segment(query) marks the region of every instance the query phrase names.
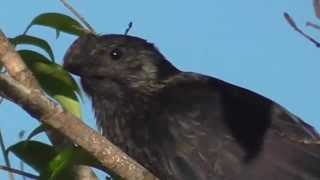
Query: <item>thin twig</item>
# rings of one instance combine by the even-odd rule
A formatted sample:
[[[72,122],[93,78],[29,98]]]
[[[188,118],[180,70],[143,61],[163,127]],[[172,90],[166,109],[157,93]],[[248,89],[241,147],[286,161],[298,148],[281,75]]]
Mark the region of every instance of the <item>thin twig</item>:
[[[79,13],[69,4],[67,0],[60,0],[66,8],[70,10],[85,26],[89,29],[91,33],[96,34],[96,33],[93,27],[91,26],[90,25],[84,18],[84,17],[79,14],[81,13]]]
[[[15,169],[8,167],[0,165],[0,170],[4,170],[10,172],[10,173],[14,173],[19,175],[33,179],[37,179],[40,177],[33,174],[27,172],[21,171],[17,169]]]
[[[18,135],[19,139],[22,140],[23,140],[25,132],[25,130],[21,130]],[[19,165],[20,165],[19,169],[20,167],[20,171],[24,171],[24,163],[21,159]],[[26,176],[23,176],[22,179],[25,180],[26,180]]]
[[[292,28],[303,36],[310,41],[316,45],[316,47],[320,48],[318,47],[320,47],[320,43],[313,38],[302,31],[296,24],[289,14],[285,12],[284,15],[285,18],[289,24]]]
[[[19,166],[20,170],[21,171],[23,172],[24,170],[24,163],[21,159],[19,164],[20,168]],[[21,177],[24,179],[22,180],[27,180],[26,177],[26,176]]]
[[[3,139],[1,132],[0,130],[0,141],[1,151],[2,151],[6,166],[10,168],[11,168],[11,166],[8,156],[6,152],[6,150]],[[14,180],[14,176],[9,170],[8,175],[10,180]]]
[[[1,67],[0,68],[0,74],[4,74],[7,73],[6,69],[2,67],[2,65],[0,65]],[[3,98],[1,92],[0,95],[0,104],[2,104],[4,100],[4,96]]]
[[[320,30],[320,26],[311,22],[307,22],[306,24],[307,28],[309,26],[314,28],[318,30]]]

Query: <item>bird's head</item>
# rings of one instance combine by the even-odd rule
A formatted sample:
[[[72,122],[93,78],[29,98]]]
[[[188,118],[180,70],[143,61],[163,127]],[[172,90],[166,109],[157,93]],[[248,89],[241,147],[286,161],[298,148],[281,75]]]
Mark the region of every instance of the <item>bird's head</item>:
[[[176,68],[166,60],[162,54],[156,49],[154,45],[141,38],[125,35],[105,35],[99,36],[88,34],[77,39],[70,47],[64,58],[64,68],[74,74],[80,76],[83,83],[84,88],[88,89],[84,86],[96,85],[91,82],[99,82],[106,83],[106,81],[130,87],[136,87],[140,88],[146,86],[151,83],[155,83],[164,79],[178,72]],[[90,82],[89,84],[85,82]]]

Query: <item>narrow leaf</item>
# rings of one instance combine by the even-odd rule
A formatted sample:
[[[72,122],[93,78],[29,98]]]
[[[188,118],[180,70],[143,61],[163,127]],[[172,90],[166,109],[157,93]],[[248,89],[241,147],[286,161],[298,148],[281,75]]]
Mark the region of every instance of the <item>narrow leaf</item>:
[[[55,29],[57,33],[57,38],[58,38],[60,31],[78,36],[85,34],[86,30],[84,28],[79,22],[69,16],[63,14],[57,13],[43,13],[33,19],[26,29],[24,34],[26,34],[29,29],[34,25],[37,25],[49,27]]]
[[[65,149],[58,154],[55,158],[50,161],[48,168],[48,172],[51,172],[49,179],[53,180],[55,179],[59,179],[59,180],[63,178],[68,177],[71,175],[69,170],[75,165],[85,165],[98,168],[102,170],[104,170],[103,169],[99,162],[91,155],[79,147],[71,147],[73,148],[69,148]]]
[[[29,135],[27,138],[27,140],[29,140],[35,136],[43,132],[45,132],[46,128],[45,128],[44,124],[42,124],[40,125],[34,129],[33,130]]]
[[[53,180],[57,179],[61,179],[67,177],[69,178],[71,176],[72,178],[72,174],[70,174],[70,171],[67,171],[71,169],[73,165],[75,165],[73,161],[74,159],[74,153],[73,149],[66,149],[61,152],[50,162],[48,167],[49,172],[51,172],[49,178],[47,179]]]
[[[11,43],[15,45],[16,46],[22,44],[24,44],[33,45],[42,49],[49,55],[50,59],[54,62],[54,55],[52,49],[47,41],[37,37],[26,35],[20,35],[15,37],[11,39],[10,38]]]
[[[80,118],[81,116],[81,109],[79,101],[76,93],[80,94],[80,89],[70,74],[62,68],[62,66],[49,61],[46,57],[36,52],[28,50],[18,50],[19,53],[28,67],[34,74],[41,86],[44,90],[50,96],[56,100],[61,104],[63,108],[72,113],[76,116]]]
[[[298,28],[296,24],[289,14],[285,12],[284,15],[285,18],[291,27],[293,27],[296,31]]]

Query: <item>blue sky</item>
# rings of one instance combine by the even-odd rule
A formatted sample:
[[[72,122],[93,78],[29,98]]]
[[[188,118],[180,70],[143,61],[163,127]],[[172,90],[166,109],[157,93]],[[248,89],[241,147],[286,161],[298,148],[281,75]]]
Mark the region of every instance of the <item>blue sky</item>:
[[[309,123],[320,129],[320,61],[319,56],[320,50],[308,41],[292,30],[285,21],[282,12],[287,11],[294,17],[297,23],[310,34],[320,39],[320,32],[304,27],[305,21],[319,22],[314,16],[312,3],[308,1],[292,0],[280,0],[261,1],[249,0],[244,3],[240,1],[222,1],[214,0],[192,1],[171,0],[153,1],[146,0],[132,1],[100,1],[96,0],[86,1],[76,1],[71,1],[75,7],[99,33],[123,33],[129,22],[133,21],[133,27],[129,34],[142,37],[155,44],[172,63],[182,70],[197,72],[210,75],[255,91],[276,101]],[[70,14],[59,1],[21,0],[8,0],[2,3],[0,13],[0,28],[10,37],[21,34],[33,17],[44,12],[57,12]],[[30,132],[38,123],[12,103],[5,101],[0,106],[0,127],[7,145],[14,144],[18,139],[18,132],[23,129]],[[33,27],[29,33],[46,39],[51,43],[58,61],[62,59],[66,49],[75,38],[74,36],[62,34],[61,38],[55,39],[54,31],[46,28],[38,27]],[[94,128],[94,119],[91,112],[90,104],[87,100],[83,106],[86,121]],[[0,179],[7,179],[7,174],[0,170]],[[16,165],[18,161],[14,158],[12,162]],[[4,164],[1,156],[0,164]]]

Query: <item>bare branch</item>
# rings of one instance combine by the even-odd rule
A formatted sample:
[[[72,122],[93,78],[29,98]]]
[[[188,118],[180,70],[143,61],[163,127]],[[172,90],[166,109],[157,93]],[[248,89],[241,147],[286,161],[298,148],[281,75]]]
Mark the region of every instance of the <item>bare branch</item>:
[[[2,151],[6,166],[9,168],[11,168],[11,166],[8,156],[5,152],[6,150],[4,142],[1,131],[0,132],[0,143],[1,151]],[[8,175],[9,176],[9,180],[14,180],[14,177],[12,173],[10,171]]]
[[[7,40],[2,31],[0,31],[0,59],[6,70],[11,77],[18,81],[25,86],[28,87],[36,89],[41,89],[36,80],[33,76],[31,72],[32,71],[29,71],[18,53],[15,52],[15,50],[8,40]]]
[[[18,136],[21,141],[24,137],[25,131],[26,130],[20,130]],[[19,164],[20,166],[20,171],[24,171],[24,163],[21,159]],[[24,176],[21,178],[24,180],[26,180],[26,177]]]
[[[93,27],[91,26],[90,25],[84,18],[84,17],[79,14],[81,13],[79,13],[69,4],[67,0],[60,0],[66,8],[70,10],[85,26],[89,29],[91,33],[96,34],[96,33]]]
[[[313,38],[302,31],[296,24],[289,14],[285,12],[284,15],[285,18],[289,24],[292,28],[303,36],[310,41],[316,45],[316,47],[320,48],[318,47],[320,47],[320,43]]]
[[[26,177],[33,179],[38,179],[39,177],[30,173],[25,172],[17,169],[9,168],[11,167],[1,166],[0,164],[0,169],[3,170],[7,171],[11,173],[13,173]]]
[[[316,24],[311,22],[307,22],[306,24],[307,28],[309,25],[309,27],[313,27],[315,29],[320,30],[320,26]]]
[[[91,154],[106,168],[114,172],[124,178],[130,180],[153,180],[158,179],[147,170],[98,133],[94,130],[90,128],[77,118],[71,114],[63,110],[62,107],[57,104],[47,97],[40,89],[28,87],[16,80],[6,75],[0,75],[0,90],[11,100],[27,111],[30,115],[64,135],[74,143],[79,145]],[[0,33],[0,59],[5,65],[5,67],[11,67],[10,62],[17,62],[20,60],[8,60],[8,52],[7,52],[2,49],[8,49],[11,58],[20,58],[13,49],[6,47],[12,47],[2,33]],[[24,69],[22,74],[28,71],[24,68],[14,68],[9,71]],[[7,59],[3,60],[4,56]],[[15,74],[13,71],[11,74]]]

